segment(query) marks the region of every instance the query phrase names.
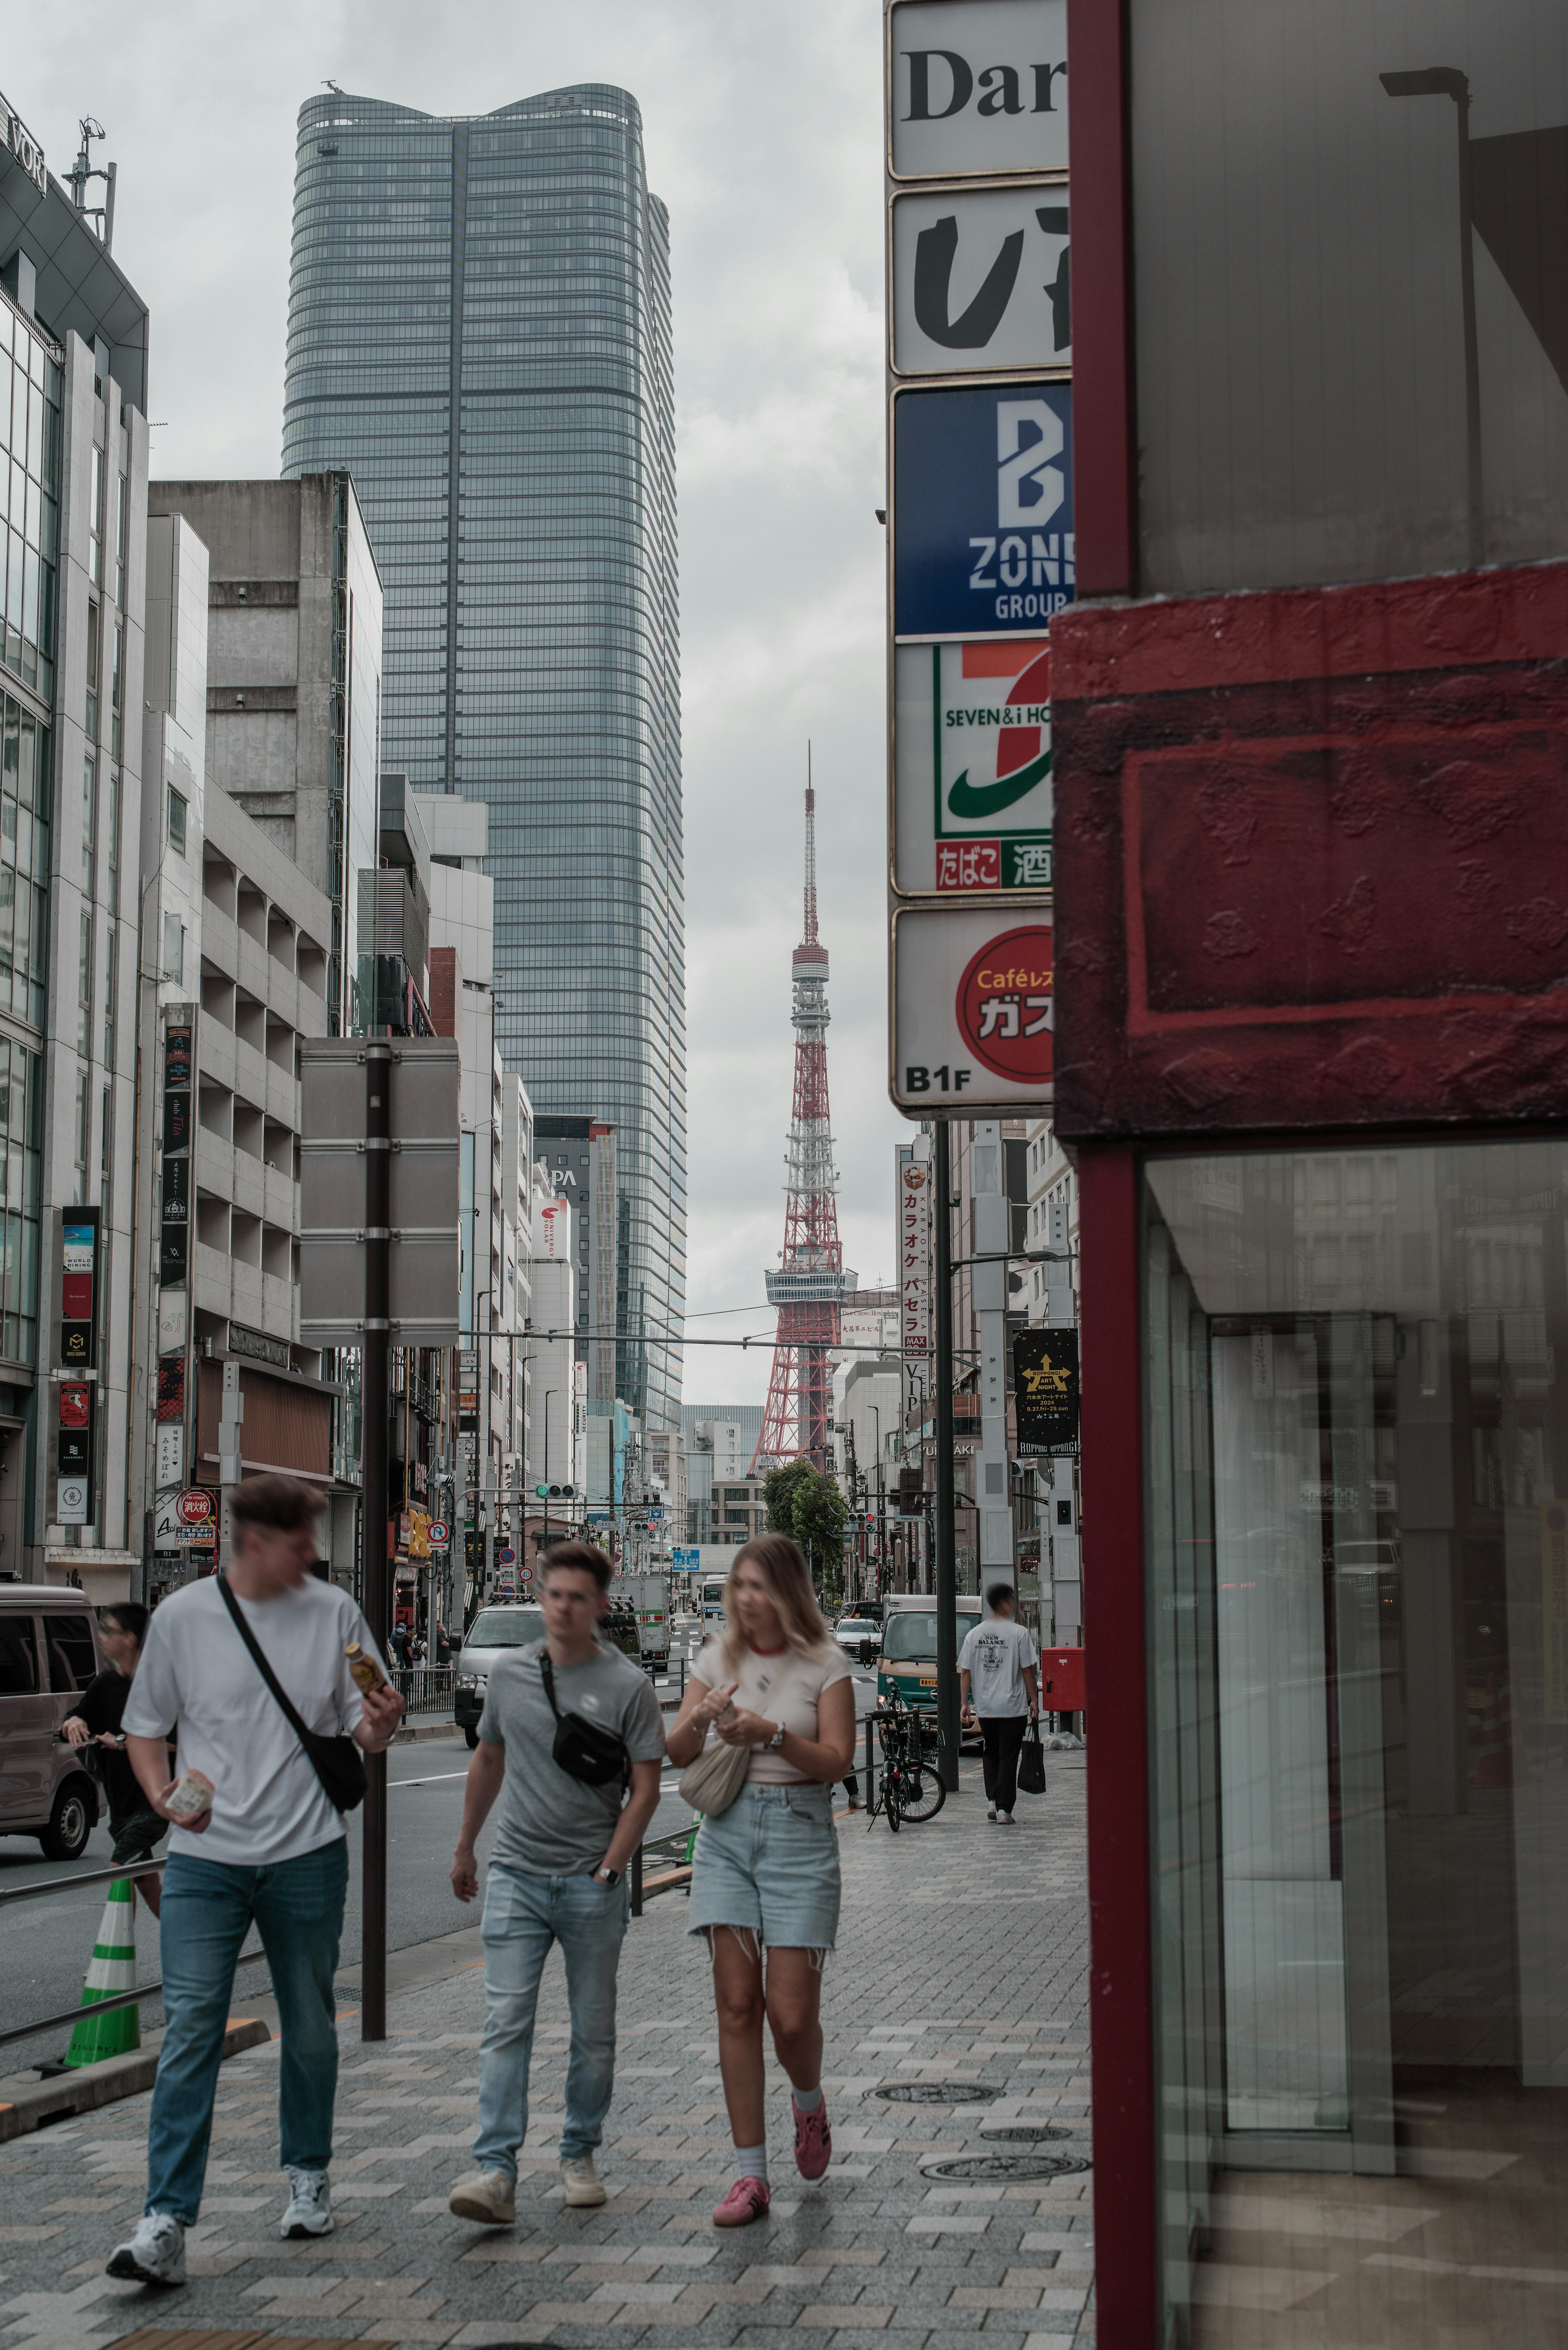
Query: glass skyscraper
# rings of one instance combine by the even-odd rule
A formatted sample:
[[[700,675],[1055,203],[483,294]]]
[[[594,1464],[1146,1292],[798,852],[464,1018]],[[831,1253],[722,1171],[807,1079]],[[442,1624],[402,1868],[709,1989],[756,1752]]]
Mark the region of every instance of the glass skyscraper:
[[[600,1118],[618,1132],[617,1357],[619,1394],[653,1426],[678,1419],[686,1216],[683,934],[672,371],[668,213],[646,187],[639,108],[624,90],[587,84],[531,97],[481,117],[446,119],[332,90],[306,100],[299,114],[283,450],[286,477],[346,464],[352,470],[385,588],[381,764],[406,772],[413,787],[486,801],[496,924],[497,1042],[542,1112]]]

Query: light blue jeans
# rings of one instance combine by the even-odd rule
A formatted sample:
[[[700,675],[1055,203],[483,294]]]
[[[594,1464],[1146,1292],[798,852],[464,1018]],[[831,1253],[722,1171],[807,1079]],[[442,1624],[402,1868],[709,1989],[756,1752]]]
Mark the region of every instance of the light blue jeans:
[[[487,1883],[482,1929],[485,1950],[486,2023],[480,2052],[479,2128],[472,2150],[480,2169],[516,2176],[516,2158],[527,2128],[529,2073],[539,1984],[552,1942],[560,1942],[566,1969],[570,2029],[565,2123],[558,2148],[563,2160],[587,2156],[598,2146],[612,2095],[616,2045],[617,1970],[630,1908],[628,1884],[602,1887],[588,1874],[548,1877],[492,1865]]]
[[[208,2155],[215,2089],[232,2000],[235,1961],[253,1919],[266,1952],[282,2028],[279,2091],[280,2147],[282,2167],[324,2170],[329,2166],[338,2051],[333,1995],[348,1880],[348,1840],[340,1837],[311,1852],[267,1867],[244,1867],[176,1852],[165,1869],[160,1926],[162,1995],[168,2027],[160,2053],[150,2120],[147,2211],[168,2213],[189,2227],[198,2216]]]

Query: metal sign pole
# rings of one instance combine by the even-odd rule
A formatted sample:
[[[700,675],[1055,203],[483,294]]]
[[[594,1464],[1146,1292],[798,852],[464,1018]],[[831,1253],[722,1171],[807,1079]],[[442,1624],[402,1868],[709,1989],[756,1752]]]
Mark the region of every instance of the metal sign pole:
[[[365,1310],[361,1360],[362,1391],[361,1466],[365,1614],[380,1655],[389,1655],[388,1492],[390,1119],[389,1112],[391,1050],[386,1042],[369,1041],[365,1049],[366,1081],[365,1159]],[[387,1766],[385,1754],[366,1756],[369,1786],[364,1808],[362,1918],[362,2041],[381,2041],[386,2035],[387,1819]]]
[[[935,1481],[934,1484],[939,1766],[944,1787],[955,1794],[959,1784],[960,1715],[957,1659],[951,1264],[951,1236],[950,1129],[945,1119],[935,1121],[933,1164],[935,1200]]]

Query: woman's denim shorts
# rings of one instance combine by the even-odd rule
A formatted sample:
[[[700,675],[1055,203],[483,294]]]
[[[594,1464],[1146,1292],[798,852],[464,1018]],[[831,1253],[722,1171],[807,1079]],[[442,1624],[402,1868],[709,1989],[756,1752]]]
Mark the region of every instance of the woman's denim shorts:
[[[756,1934],[763,1947],[828,1950],[834,1947],[840,1904],[839,1856],[829,1788],[819,1783],[773,1784],[748,1783],[729,1810],[702,1823],[694,1849],[688,1930],[694,1933],[722,1925]]]

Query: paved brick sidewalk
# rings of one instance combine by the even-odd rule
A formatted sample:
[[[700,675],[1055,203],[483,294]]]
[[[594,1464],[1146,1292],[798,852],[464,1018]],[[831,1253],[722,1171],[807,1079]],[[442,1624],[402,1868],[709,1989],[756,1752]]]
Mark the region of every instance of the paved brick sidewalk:
[[[731,2177],[705,1954],[685,1937],[685,1899],[665,1895],[630,1929],[622,1966],[618,2085],[600,2166],[613,2194],[600,2212],[565,2210],[554,2158],[567,2034],[559,1960],[547,1971],[534,2063],[535,2113],[515,2230],[487,2233],[452,2220],[444,2190],[469,2165],[483,1986],[476,1970],[390,2002],[389,2042],[367,2049],[346,2015],[334,2181],[338,2232],[321,2245],[280,2241],[274,2044],[223,2066],[202,2223],[192,2233],[189,2288],[165,2294],[105,2279],[106,2254],[141,2206],[147,2096],[8,2145],[0,2158],[0,2350],[94,2350],[141,2326],[441,2345],[624,2345],[636,2350],[1056,2350],[1092,2345],[1092,2239],[1086,2172],[1044,2182],[956,2184],[922,2175],[921,2164],[948,2154],[998,2152],[980,2133],[1046,2117],[1069,2133],[1058,2150],[1086,2158],[1088,2109],[1083,1759],[1053,1755],[1047,1797],[1022,1800],[1015,1830],[987,1826],[975,1772],[937,1820],[894,1836],[854,1814],[840,1821],[846,1913],[824,2000],[835,2168],[814,2188],[794,2174],[784,2076],[770,2068],[770,2139],[775,2195],[771,2219],[741,2232],[714,2231],[709,2211]],[[934,2108],[882,2101],[869,2092],[895,2081],[971,2082],[1001,2091],[992,2101]]]

